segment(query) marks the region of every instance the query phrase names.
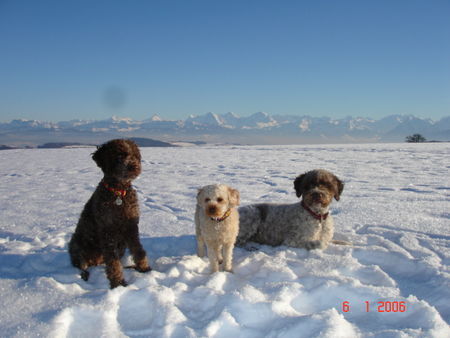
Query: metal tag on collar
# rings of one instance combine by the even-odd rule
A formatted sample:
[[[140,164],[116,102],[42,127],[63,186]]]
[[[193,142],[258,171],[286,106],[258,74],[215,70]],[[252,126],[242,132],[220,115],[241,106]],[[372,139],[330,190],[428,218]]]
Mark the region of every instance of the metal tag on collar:
[[[123,204],[123,202],[120,196],[119,195],[115,201],[115,203],[118,207],[119,206]]]

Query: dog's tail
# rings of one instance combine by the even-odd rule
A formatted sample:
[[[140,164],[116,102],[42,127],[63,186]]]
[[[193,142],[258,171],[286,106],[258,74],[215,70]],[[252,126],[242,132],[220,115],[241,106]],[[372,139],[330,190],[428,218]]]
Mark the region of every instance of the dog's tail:
[[[337,240],[332,240],[331,243],[338,245],[345,245],[352,246],[353,244],[349,242],[345,241]]]

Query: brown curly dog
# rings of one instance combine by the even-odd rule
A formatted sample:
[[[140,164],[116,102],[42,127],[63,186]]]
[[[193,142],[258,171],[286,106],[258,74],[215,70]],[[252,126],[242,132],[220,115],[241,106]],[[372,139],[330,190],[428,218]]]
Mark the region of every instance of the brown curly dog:
[[[69,251],[72,264],[81,270],[81,276],[83,280],[87,281],[89,277],[88,267],[106,263],[106,273],[111,288],[128,285],[124,279],[120,259],[128,247],[135,263],[133,267],[140,272],[146,272],[151,270],[144,250],[140,242],[138,230],[139,214],[139,208],[137,195],[131,184],[132,180],[136,178],[141,172],[141,156],[137,146],[132,140],[116,139],[108,142],[99,147],[92,157],[98,166],[102,169],[104,176],[91,197],[85,205],[74,233],[69,244]]]

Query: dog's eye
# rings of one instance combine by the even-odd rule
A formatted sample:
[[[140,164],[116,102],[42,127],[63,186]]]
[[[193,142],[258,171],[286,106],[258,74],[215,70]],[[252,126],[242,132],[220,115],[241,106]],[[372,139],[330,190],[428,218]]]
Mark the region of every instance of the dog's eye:
[[[321,181],[318,186],[324,187],[325,188],[329,190],[333,189],[333,185],[330,182],[326,181]]]
[[[205,202],[207,203],[211,201],[211,199],[209,198],[205,198]]]
[[[219,197],[218,199],[217,197],[217,202],[221,203],[222,201],[223,203],[223,198]]]

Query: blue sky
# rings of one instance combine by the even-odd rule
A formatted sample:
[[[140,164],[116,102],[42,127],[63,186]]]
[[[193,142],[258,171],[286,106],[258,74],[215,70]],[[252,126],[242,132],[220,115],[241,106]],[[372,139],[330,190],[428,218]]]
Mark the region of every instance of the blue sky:
[[[409,114],[436,119],[450,115],[450,1],[446,0],[300,1],[229,0],[133,1],[0,1],[0,121],[22,118],[56,121],[74,119],[101,119],[116,115],[143,120],[157,113],[166,118],[181,119],[193,114],[234,112],[242,116],[262,111],[274,114],[285,114],[338,117],[350,116],[381,117],[393,114]]]

